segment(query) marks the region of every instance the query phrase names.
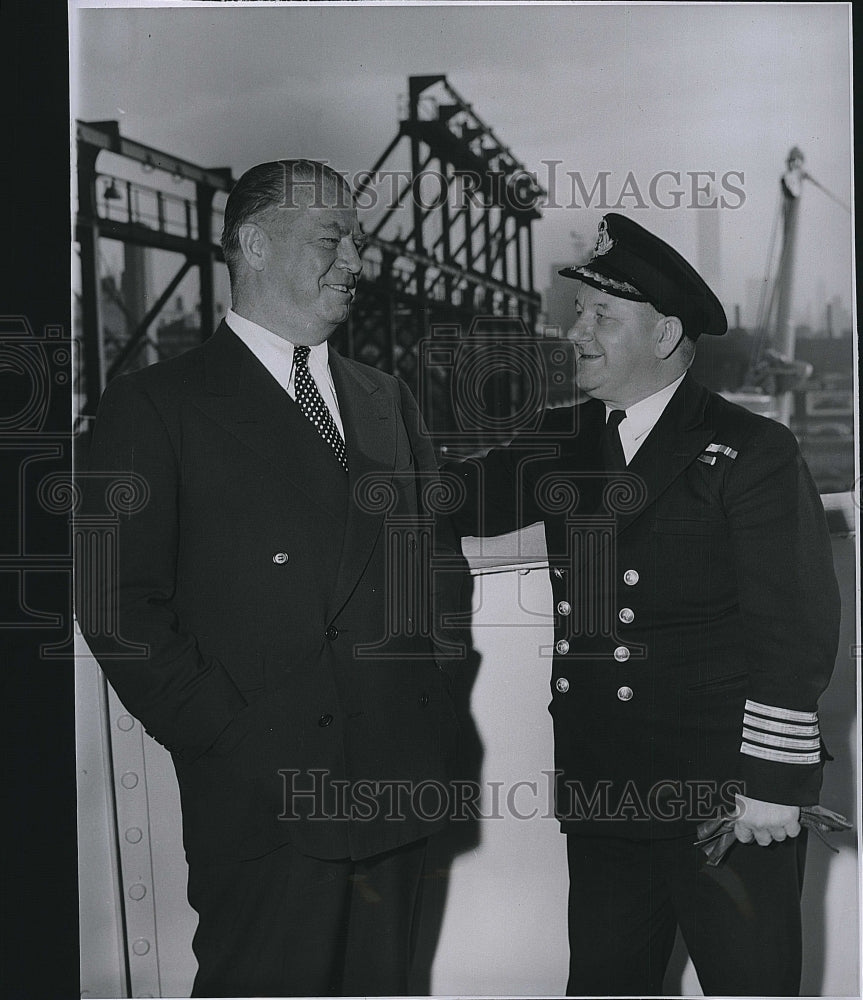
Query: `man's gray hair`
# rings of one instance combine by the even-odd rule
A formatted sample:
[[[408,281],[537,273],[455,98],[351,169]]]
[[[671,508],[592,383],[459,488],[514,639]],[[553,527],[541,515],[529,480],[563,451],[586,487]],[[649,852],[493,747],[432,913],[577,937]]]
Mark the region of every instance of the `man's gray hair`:
[[[226,203],[221,244],[231,280],[235,279],[237,265],[243,256],[238,235],[243,224],[265,215],[275,209],[294,209],[308,207],[347,207],[352,203],[349,185],[343,176],[325,163],[303,159],[287,159],[258,164],[244,173],[231,191]],[[325,191],[337,191],[338,204],[334,206],[331,198],[325,199]]]

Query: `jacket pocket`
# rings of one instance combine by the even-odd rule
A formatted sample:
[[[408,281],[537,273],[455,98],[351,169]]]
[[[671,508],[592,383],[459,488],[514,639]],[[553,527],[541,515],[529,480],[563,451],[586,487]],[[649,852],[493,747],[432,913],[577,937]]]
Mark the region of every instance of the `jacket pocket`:
[[[241,657],[237,656],[222,660],[223,664],[237,687],[243,695],[253,695],[266,687],[265,656],[261,651],[255,651],[250,655]]]
[[[684,535],[711,536],[722,534],[726,529],[726,523],[723,519],[673,518],[667,518],[657,517],[654,522],[652,530],[659,534]]]
[[[224,730],[219,735],[216,740],[207,750],[203,756],[214,759],[231,757],[242,745],[254,731],[257,714],[257,704],[252,702],[239,712]]]
[[[705,693],[720,692],[731,689],[744,687],[748,679],[748,672],[739,672],[737,673],[714,678],[704,681],[697,682],[688,686],[688,691],[695,693]]]

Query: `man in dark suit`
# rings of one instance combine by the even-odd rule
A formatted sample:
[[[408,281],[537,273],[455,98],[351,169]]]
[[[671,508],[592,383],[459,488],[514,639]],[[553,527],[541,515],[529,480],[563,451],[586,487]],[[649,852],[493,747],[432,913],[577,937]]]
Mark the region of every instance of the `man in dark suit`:
[[[181,794],[190,901],[197,912],[195,996],[374,995],[406,993],[412,926],[427,838],[447,820],[435,791],[445,780],[458,731],[430,620],[429,558],[431,535],[428,492],[438,482],[434,458],[412,396],[401,380],[335,354],[326,340],[348,316],[360,273],[363,240],[351,192],[339,174],[313,161],[283,161],[255,166],[240,179],[227,201],[223,242],[234,306],[216,332],[199,349],[112,381],[104,394],[94,431],[87,482],[141,490],[118,526],[116,570],[82,559],[79,615],[86,638],[123,703],[173,756]],[[99,513],[102,489],[87,490],[86,513]]]
[[[792,995],[799,990],[801,955],[800,893],[805,845],[798,807],[817,802],[825,751],[819,732],[816,703],[832,672],[838,637],[839,603],[825,518],[817,491],[790,431],[703,388],[687,372],[699,334],[722,335],[728,326],[722,307],[705,282],[673,248],[624,216],[605,216],[591,260],[560,273],[577,281],[577,320],[568,335],[577,353],[577,384],[590,399],[579,406],[548,411],[538,430],[479,460],[448,467],[466,486],[467,501],[457,519],[462,534],[497,534],[541,520],[545,522],[555,614],[551,701],[557,769],[556,808],[568,844],[571,995],[659,995],[678,925],[682,932],[706,995]],[[736,811],[736,844],[717,868],[694,843],[698,822]]]

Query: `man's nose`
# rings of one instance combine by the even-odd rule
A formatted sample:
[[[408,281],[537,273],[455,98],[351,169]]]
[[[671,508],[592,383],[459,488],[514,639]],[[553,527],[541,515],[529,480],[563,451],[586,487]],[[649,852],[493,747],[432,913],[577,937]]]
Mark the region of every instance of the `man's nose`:
[[[574,343],[582,343],[590,340],[593,336],[593,326],[585,314],[583,314],[577,318],[572,326],[567,333],[567,339]]]
[[[349,271],[355,275],[359,275],[362,270],[363,263],[359,253],[351,237],[346,237],[340,241],[337,261],[337,265],[343,269]]]

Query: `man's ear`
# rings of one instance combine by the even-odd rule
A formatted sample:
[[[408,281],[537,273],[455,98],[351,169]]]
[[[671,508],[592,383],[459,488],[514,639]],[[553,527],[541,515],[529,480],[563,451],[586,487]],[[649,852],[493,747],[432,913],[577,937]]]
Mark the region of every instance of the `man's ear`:
[[[672,354],[679,344],[683,336],[683,328],[681,320],[675,316],[666,316],[661,318],[657,325],[658,333],[655,340],[654,349],[656,357],[662,360],[666,359]]]
[[[259,271],[263,270],[265,262],[265,256],[266,236],[261,228],[253,222],[247,222],[240,226],[238,235],[240,248],[247,263],[254,270]]]

